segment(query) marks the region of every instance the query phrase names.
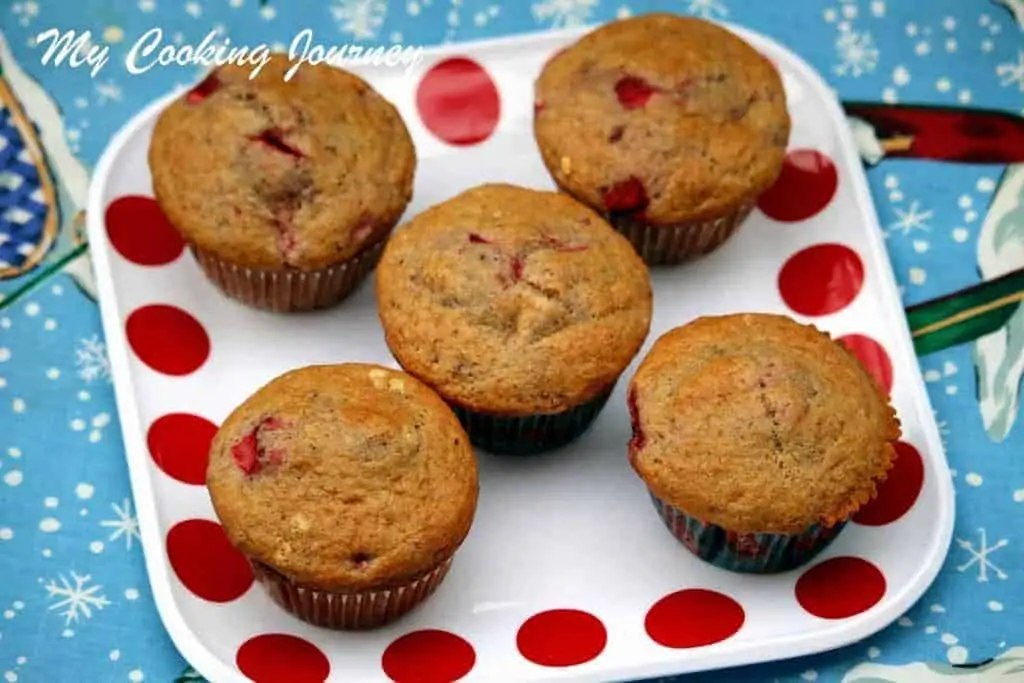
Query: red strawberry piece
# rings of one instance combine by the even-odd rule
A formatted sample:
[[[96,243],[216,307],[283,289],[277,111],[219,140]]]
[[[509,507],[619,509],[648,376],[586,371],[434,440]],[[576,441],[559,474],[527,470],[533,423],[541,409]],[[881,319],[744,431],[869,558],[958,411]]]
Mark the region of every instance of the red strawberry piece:
[[[734,543],[737,553],[743,556],[754,558],[758,557],[762,550],[761,546],[754,535],[748,534],[739,535]]]
[[[514,283],[520,281],[524,267],[524,263],[521,257],[517,256],[513,256],[510,263],[512,275],[512,282]]]
[[[626,180],[618,182],[604,193],[603,200],[605,206],[609,211],[620,212],[643,210],[649,202],[643,183],[635,175]]]
[[[579,244],[571,244],[555,238],[547,236],[544,236],[543,241],[545,246],[553,250],[561,252],[579,252],[588,249],[587,245]]]
[[[615,85],[615,90],[619,103],[627,110],[643,108],[658,89],[643,79],[635,76],[623,76]]]
[[[545,105],[542,101],[534,101],[534,116],[538,115],[543,109]]]
[[[373,556],[369,553],[365,552],[357,552],[352,554],[350,558],[353,564],[360,568],[366,567],[373,560]]]
[[[218,79],[215,74],[210,74],[202,81],[191,89],[186,95],[186,102],[193,105],[201,103],[221,87],[222,83]]]
[[[284,139],[284,132],[278,128],[270,128],[249,139],[261,143],[272,150],[297,158],[304,158],[307,156],[300,149],[288,143]]]
[[[263,445],[260,438],[264,432],[276,431],[283,429],[287,426],[283,421],[273,416],[269,416],[260,421],[251,431],[231,446],[232,457],[239,468],[247,475],[254,475],[262,469],[265,459],[271,463],[278,464],[283,461],[285,454],[284,449],[274,449],[265,454]]]
[[[365,216],[359,223],[351,235],[351,240],[353,244],[360,244],[366,240],[373,233],[375,228],[375,224],[373,220]]]
[[[796,545],[798,551],[804,553],[809,552],[815,548],[820,539],[811,535],[805,535],[798,538]]]
[[[259,468],[257,436],[258,426],[240,440],[233,445],[231,449],[232,456],[239,468],[248,475],[254,474]]]
[[[261,431],[273,431],[282,429],[286,426],[278,417],[270,416],[261,421],[260,426]]]
[[[629,448],[630,452],[634,453],[644,447],[646,440],[645,435],[640,425],[637,399],[634,391],[632,390],[628,393],[627,400],[627,404],[631,420],[632,432],[632,437],[629,443]]]

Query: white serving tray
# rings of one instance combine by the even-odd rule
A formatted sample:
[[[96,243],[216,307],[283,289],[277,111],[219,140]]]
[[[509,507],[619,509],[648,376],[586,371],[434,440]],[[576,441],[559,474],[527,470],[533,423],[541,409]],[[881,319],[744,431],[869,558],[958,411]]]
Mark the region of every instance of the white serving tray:
[[[429,601],[397,623],[373,633],[349,634],[316,629],[285,614],[256,585],[230,603],[207,602],[186,589],[168,563],[165,539],[172,525],[191,518],[215,519],[205,487],[180,483],[156,467],[147,449],[147,428],[162,414],[187,411],[218,423],[255,389],[284,371],[308,364],[359,360],[397,367],[384,344],[370,282],[339,308],[317,314],[282,316],[250,310],[219,295],[204,279],[188,251],[168,266],[134,266],[110,246],[104,224],[105,207],[118,196],[153,193],[145,155],[155,118],[170,97],[155,103],[134,117],[114,138],[97,167],[88,202],[88,227],[124,439],[152,589],[160,614],[176,646],[201,674],[218,683],[245,680],[236,665],[236,651],[245,640],[263,633],[292,633],[314,644],[329,658],[332,681],[386,681],[381,654],[398,636],[420,629],[443,629],[457,634],[473,645],[477,659],[465,681],[597,681],[635,679],[788,658],[840,647],[871,635],[901,616],[925,591],[940,569],[952,536],[954,502],[949,473],[862,168],[837,101],[822,79],[803,60],[765,37],[733,28],[779,65],[794,121],[791,147],[814,147],[829,154],[838,168],[840,189],[830,205],[814,218],[795,224],[776,223],[756,210],[742,230],[718,252],[689,266],[654,270],[655,314],[645,353],[657,336],[700,315],[752,310],[786,313],[837,334],[869,334],[887,349],[894,368],[892,398],[902,420],[905,440],[915,445],[925,461],[924,486],[914,507],[897,522],[879,528],[851,524],[815,563],[844,554],[868,559],[885,573],[886,596],[870,610],[848,619],[825,620],[803,611],[793,596],[800,570],[770,577],[732,574],[698,561],[666,531],[624,455],[631,430],[623,393],[635,361],[591,430],[565,451],[525,460],[480,453],[481,495],[477,520],[446,581]],[[581,34],[570,31],[443,47],[426,53],[425,68],[451,55],[468,55],[485,67],[501,90],[502,116],[493,137],[473,147],[450,147],[433,136],[418,119],[415,100],[417,76],[405,76],[401,69],[361,70],[377,89],[398,106],[414,137],[420,159],[410,216],[481,181],[503,181],[541,188],[552,187],[532,139],[532,84],[546,58]],[[818,242],[842,242],[858,252],[866,270],[863,291],[837,314],[811,319],[788,312],[775,283],[783,261],[799,249]],[[644,614],[662,596],[692,586],[728,593],[745,608],[743,629],[725,641],[703,648],[671,649],[657,644],[645,634]],[[141,362],[125,339],[125,320],[134,309],[150,303],[168,303],[192,313],[212,339],[212,352],[200,370],[183,377],[162,375]],[[598,657],[577,667],[551,668],[530,663],[516,649],[517,628],[533,614],[555,608],[581,609],[599,617],[607,630],[607,645]]]

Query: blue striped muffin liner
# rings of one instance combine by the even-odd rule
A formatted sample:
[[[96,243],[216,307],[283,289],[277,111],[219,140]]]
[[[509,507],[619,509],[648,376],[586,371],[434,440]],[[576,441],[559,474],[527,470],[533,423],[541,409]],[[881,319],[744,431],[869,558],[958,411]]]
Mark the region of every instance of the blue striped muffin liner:
[[[813,525],[803,532],[796,534],[751,533],[737,534],[714,524],[704,523],[659,499],[652,491],[651,498],[657,511],[672,534],[690,551],[703,560],[717,567],[735,572],[769,574],[792,570],[809,562],[829,545],[846,525],[845,521],[833,526]]]
[[[462,424],[474,446],[495,454],[512,455],[535,455],[567,445],[583,434],[593,422],[605,405],[615,385],[588,402],[559,413],[524,416],[505,416],[473,411],[452,402],[450,406]]]

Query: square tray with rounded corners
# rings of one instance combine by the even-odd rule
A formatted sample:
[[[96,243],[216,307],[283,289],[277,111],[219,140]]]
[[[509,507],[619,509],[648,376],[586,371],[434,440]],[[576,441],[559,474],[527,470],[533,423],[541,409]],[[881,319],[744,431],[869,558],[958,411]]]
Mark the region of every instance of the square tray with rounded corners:
[[[278,374],[301,365],[358,360],[398,367],[384,345],[370,281],[337,309],[288,317],[250,310],[219,295],[204,279],[188,250],[168,266],[134,266],[111,247],[105,227],[105,208],[119,196],[153,194],[145,155],[155,119],[172,95],[139,112],[113,139],[97,167],[88,200],[88,224],[119,411],[150,581],[160,614],[176,646],[201,674],[221,683],[245,680],[237,665],[237,650],[248,638],[267,633],[294,634],[315,645],[330,663],[330,680],[383,681],[382,653],[396,638],[417,630],[442,629],[469,641],[476,655],[465,681],[589,681],[635,679],[793,657],[839,647],[871,635],[901,616],[924,592],[938,573],[952,537],[954,501],[950,476],[860,162],[836,99],[819,75],[789,50],[751,31],[730,27],[772,59],[781,70],[794,123],[790,148],[813,148],[831,158],[838,172],[838,192],[823,211],[804,221],[780,224],[757,210],[724,248],[684,267],[652,269],[656,311],[644,354],[658,335],[699,315],[744,311],[783,312],[839,335],[859,333],[878,341],[890,357],[894,376],[892,398],[902,421],[905,440],[921,452],[925,483],[911,510],[885,527],[851,524],[813,565],[841,555],[865,558],[885,575],[885,596],[867,611],[846,619],[821,619],[803,610],[794,595],[800,570],[773,576],[738,575],[703,564],[672,538],[654,512],[645,489],[626,462],[625,449],[631,432],[623,393],[637,361],[627,371],[603,413],[583,437],[560,452],[529,460],[480,455],[481,495],[477,520],[446,581],[430,600],[398,622],[375,632],[352,634],[315,629],[283,613],[256,584],[237,599],[212,603],[189,592],[168,560],[168,530],[185,519],[215,519],[205,486],[177,482],[155,464],[146,445],[149,426],[163,414],[188,411],[218,424],[246,396]],[[552,188],[532,138],[532,84],[546,57],[582,34],[575,30],[432,48],[417,76],[385,68],[356,69],[399,108],[413,135],[420,158],[409,216],[485,180]],[[473,146],[449,146],[432,135],[418,116],[415,93],[420,75],[437,62],[456,55],[469,57],[485,68],[501,94],[501,118],[491,138]],[[833,314],[811,319],[789,312],[777,285],[781,266],[794,252],[818,243],[842,243],[860,255],[864,286],[850,305]],[[183,308],[203,325],[213,345],[200,370],[184,377],[163,376],[140,361],[125,338],[125,320],[134,309],[155,302]],[[744,608],[743,627],[729,639],[704,647],[674,649],[657,644],[645,631],[645,614],[658,599],[685,588],[704,588],[727,594]],[[517,649],[517,630],[532,614],[558,608],[588,611],[604,624],[607,641],[597,658],[575,666],[555,668],[530,663]]]

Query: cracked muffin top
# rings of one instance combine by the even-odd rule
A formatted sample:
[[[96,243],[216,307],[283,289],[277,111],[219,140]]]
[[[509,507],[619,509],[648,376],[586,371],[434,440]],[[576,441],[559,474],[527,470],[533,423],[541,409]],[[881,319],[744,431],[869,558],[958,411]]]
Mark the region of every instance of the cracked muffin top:
[[[328,366],[312,366],[288,372],[265,385],[232,412],[219,429],[211,445],[207,483],[214,507],[232,544],[250,557],[292,580],[327,590],[355,590],[401,583],[429,571],[453,554],[469,531],[476,507],[478,491],[476,460],[469,441],[454,414],[438,396],[413,377],[401,372],[366,363]]]
[[[385,237],[400,218],[411,197],[416,159],[412,140],[396,109],[357,76],[327,65],[303,66],[287,82],[284,77],[291,64],[279,53],[250,81],[250,68],[231,65],[222,66],[160,113],[148,152],[155,197],[168,218],[189,243],[239,266],[263,269],[294,268],[311,271],[340,263]]]
[[[657,497],[688,514],[738,533],[797,533],[817,523],[829,526],[844,520],[875,495],[877,484],[885,477],[895,456],[893,444],[901,435],[899,424],[884,392],[851,353],[824,333],[781,316],[761,313],[699,318],[658,338],[630,383],[628,398],[634,433],[629,449],[631,464]]]
[[[781,170],[791,127],[781,78],[772,64],[752,47],[731,32],[705,20],[655,13],[609,23],[591,32],[549,60],[535,85],[535,135],[545,163],[559,185],[583,202],[602,211],[641,212],[646,222],[667,224],[716,218],[752,201],[772,184]]]
[[[638,352],[648,333],[652,311],[652,294],[647,268],[627,241],[594,212],[565,195],[491,183],[471,189],[418,215],[394,234],[385,249],[377,271],[378,308],[388,344],[400,364],[452,402],[475,411],[509,416],[556,413],[579,405],[607,391]]]

